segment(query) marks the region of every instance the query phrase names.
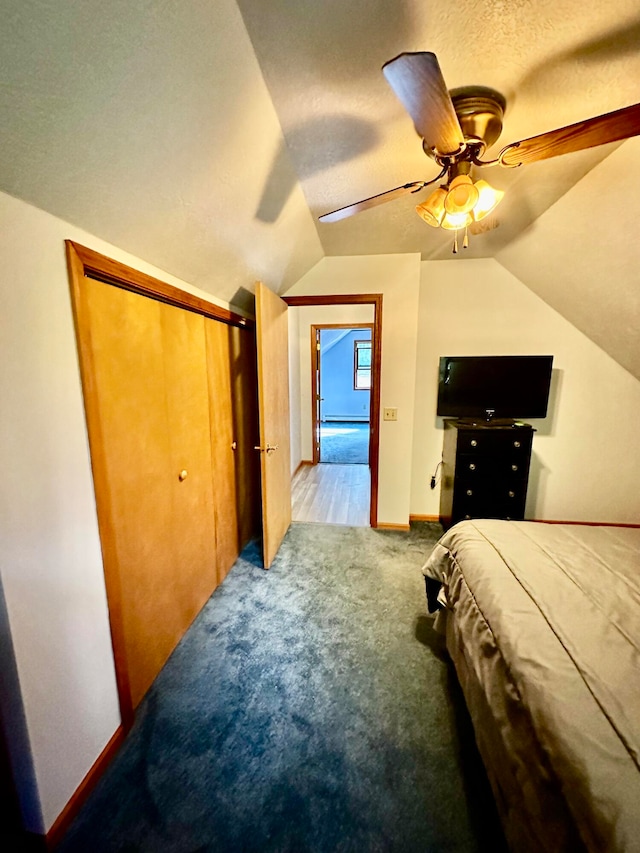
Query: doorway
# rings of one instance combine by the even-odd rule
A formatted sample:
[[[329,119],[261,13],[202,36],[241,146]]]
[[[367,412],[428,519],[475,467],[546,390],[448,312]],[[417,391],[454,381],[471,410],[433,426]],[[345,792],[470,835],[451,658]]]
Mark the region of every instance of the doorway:
[[[313,325],[311,329],[312,347],[312,357],[315,361],[314,368],[314,386],[312,390],[314,463],[333,464],[358,464],[369,465],[371,412],[372,342],[373,324],[361,324],[357,327],[343,324]]]
[[[291,372],[294,400],[299,401],[297,417],[293,408],[292,435],[297,435],[299,446],[292,459],[293,483],[293,520],[322,522],[377,527],[378,465],[382,315],[382,294],[352,295],[283,297],[290,308],[297,309],[294,320],[290,320],[295,352],[291,364],[300,366]],[[333,430],[346,429],[345,422],[334,416],[354,414],[348,410],[322,412],[323,394],[318,391],[316,372],[318,361],[314,326],[345,332],[351,330],[366,330],[371,335],[361,338],[370,344],[370,365],[366,365],[367,357],[359,356],[360,371],[369,366],[371,375],[369,389],[357,389],[360,401],[359,421],[365,425],[365,459],[355,464],[337,461],[326,463],[321,460],[320,429],[323,425]],[[355,365],[354,344],[351,343],[349,375],[352,384]],[[361,408],[367,396],[369,405],[368,437],[366,420],[367,410]]]

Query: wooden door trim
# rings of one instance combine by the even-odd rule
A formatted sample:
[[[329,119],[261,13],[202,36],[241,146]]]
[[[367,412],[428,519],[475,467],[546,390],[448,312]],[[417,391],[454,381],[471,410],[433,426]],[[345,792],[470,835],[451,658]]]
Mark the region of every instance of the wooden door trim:
[[[371,421],[370,445],[369,453],[371,481],[370,525],[373,529],[378,526],[377,518],[378,496],[379,462],[380,400],[380,386],[382,347],[382,315],[383,295],[378,293],[365,294],[284,296],[280,298],[290,307],[338,305],[372,304],[374,308],[372,359],[372,383],[370,403]]]
[[[84,281],[87,277],[83,261],[72,242],[67,240],[67,255],[76,338],[79,354],[79,364],[88,436],[103,567],[109,614],[109,623],[114,659],[116,683],[123,729],[126,733],[133,724],[134,714],[131,696],[122,612],[122,594],[117,567],[118,561],[106,463],[101,449],[103,445],[102,426],[94,384],[95,373]]]
[[[320,392],[320,383],[318,374],[320,370],[319,341],[319,326],[314,324],[310,326],[311,340],[311,412],[312,434],[312,464],[315,465],[320,462],[318,433],[319,427],[319,420],[318,415],[319,407],[317,398]]]
[[[72,241],[65,241],[70,274],[82,277],[89,277],[166,303],[187,310],[233,325],[244,327],[254,327],[254,321],[165,282],[148,275]]]
[[[312,463],[317,465],[320,460],[319,452],[316,441],[316,436],[319,429],[319,423],[317,415],[318,411],[316,397],[316,393],[319,392],[319,385],[316,392],[316,377],[314,359],[319,358],[316,346],[316,337],[318,333],[323,330],[340,329],[347,329],[355,331],[362,329],[369,329],[371,333],[371,338],[373,342],[374,330],[374,324],[370,322],[361,323],[311,324],[311,399],[312,413],[311,417],[312,423],[312,447],[313,451],[312,456]],[[371,445],[372,421],[370,412],[369,422],[370,424],[369,437],[369,449]],[[369,452],[369,465],[371,468],[371,455]],[[371,405],[371,388],[368,393]]]

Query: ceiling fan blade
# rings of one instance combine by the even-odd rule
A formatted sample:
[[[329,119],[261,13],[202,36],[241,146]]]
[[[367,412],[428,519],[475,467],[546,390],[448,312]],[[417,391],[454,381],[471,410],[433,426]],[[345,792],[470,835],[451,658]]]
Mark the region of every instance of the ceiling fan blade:
[[[382,70],[392,89],[412,118],[417,131],[423,138],[428,148],[436,150],[441,155],[455,154],[463,147],[464,137],[450,96],[435,54],[430,52],[403,53],[383,65]]]
[[[417,192],[426,186],[429,182],[420,181],[409,183],[404,185],[336,210],[323,215],[319,217],[319,221],[324,222],[335,222],[353,215],[359,212],[385,203],[408,193],[413,193]]]
[[[511,144],[505,147],[499,156],[501,164],[507,166],[516,166],[586,149],[640,135],[640,103],[606,114],[588,119]]]

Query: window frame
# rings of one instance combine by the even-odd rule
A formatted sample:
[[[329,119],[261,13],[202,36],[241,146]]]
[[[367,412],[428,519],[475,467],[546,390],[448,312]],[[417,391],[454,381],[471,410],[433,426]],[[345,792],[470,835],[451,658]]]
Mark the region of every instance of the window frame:
[[[372,343],[372,339],[356,339],[353,341],[354,349],[353,388],[356,391],[371,391],[372,369],[372,360],[373,356]],[[359,366],[358,361],[358,354],[359,350],[365,350],[368,349],[370,354],[368,366]],[[358,374],[364,373],[368,374],[369,382],[367,386],[358,385]]]

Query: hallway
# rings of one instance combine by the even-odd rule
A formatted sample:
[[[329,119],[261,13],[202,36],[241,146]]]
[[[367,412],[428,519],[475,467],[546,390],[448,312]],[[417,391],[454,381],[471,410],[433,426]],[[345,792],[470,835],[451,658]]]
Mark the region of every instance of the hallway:
[[[370,500],[370,470],[368,465],[356,464],[321,464],[316,465],[304,464],[297,470],[292,483],[292,521],[329,523],[356,526],[369,526]]]

